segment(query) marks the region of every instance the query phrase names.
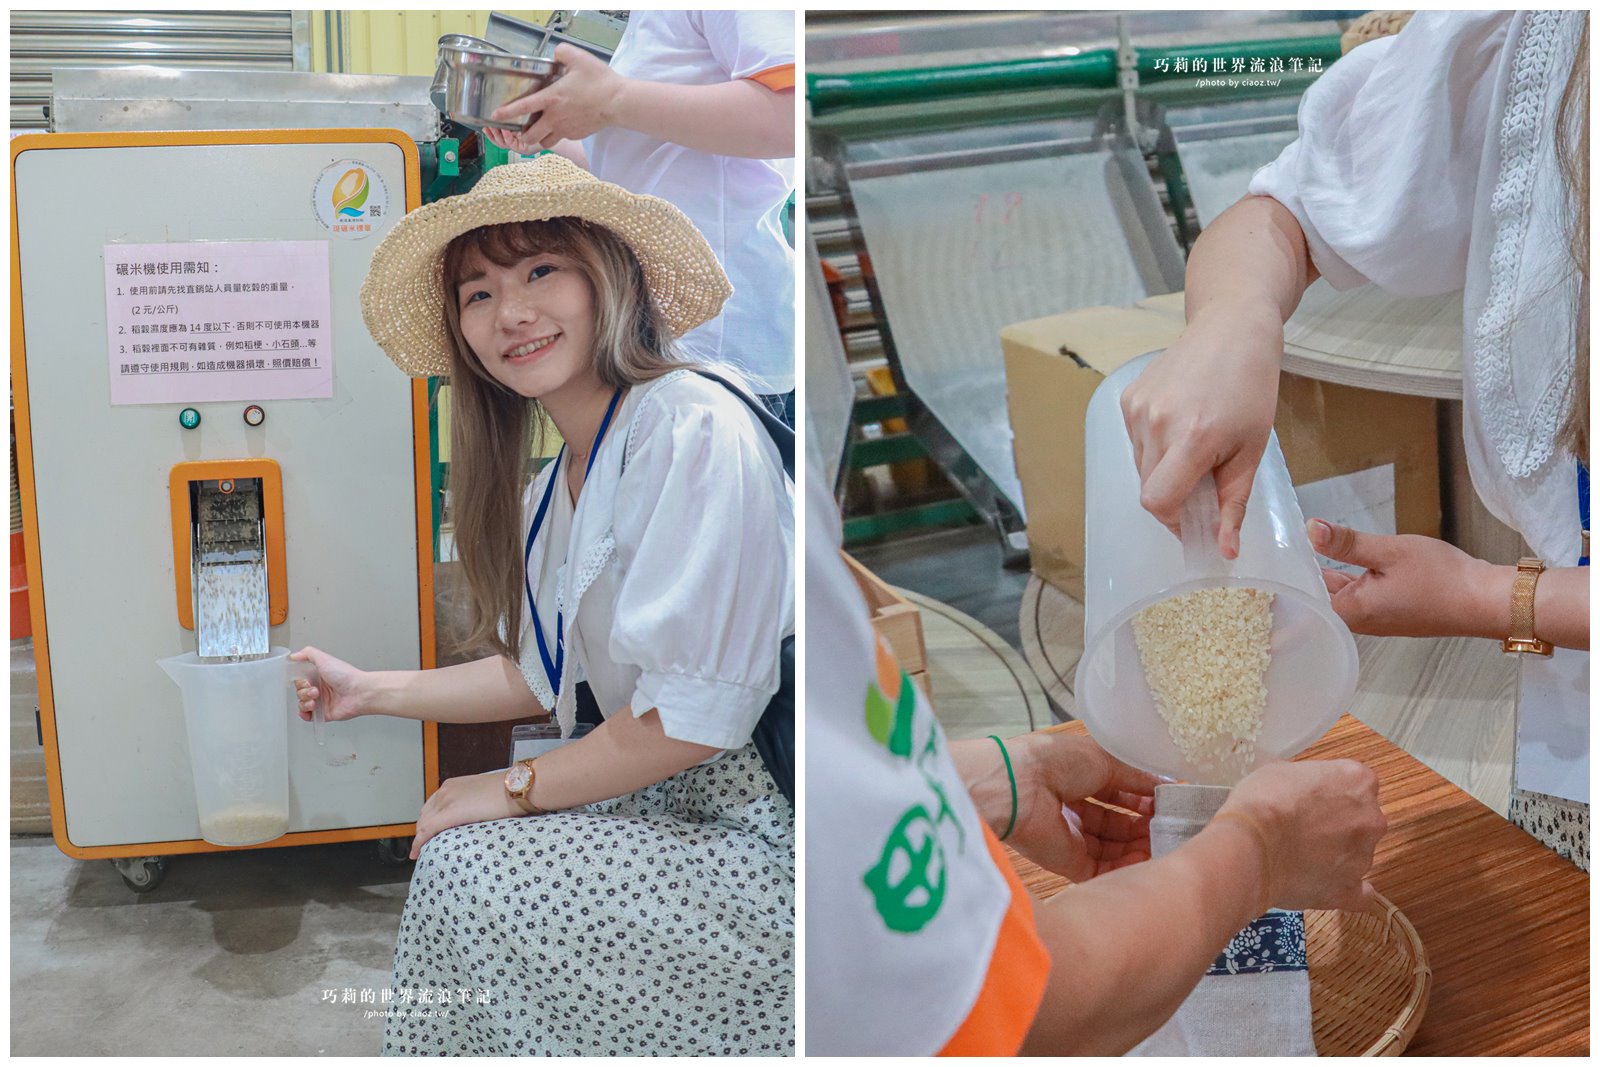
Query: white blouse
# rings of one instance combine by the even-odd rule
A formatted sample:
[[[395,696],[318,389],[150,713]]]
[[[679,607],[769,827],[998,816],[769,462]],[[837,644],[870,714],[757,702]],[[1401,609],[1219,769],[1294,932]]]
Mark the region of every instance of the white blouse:
[[[524,623],[520,669],[541,705],[553,707],[564,736],[571,734],[576,712],[575,684],[587,680],[606,717],[628,706],[636,717],[656,709],[668,737],[723,749],[742,748],[780,683],[780,643],[794,632],[794,550],[793,488],[773,443],[742,402],[723,386],[690,371],[677,371],[627,392],[594,459],[575,509],[563,484],[558,484],[527,561],[548,651],[555,657],[558,612],[567,630],[559,694],[555,694],[531,624]],[[530,485],[524,504],[524,538],[557,463],[550,463]]]
[[[1570,399],[1580,281],[1566,254],[1571,213],[1557,167],[1555,127],[1560,95],[1574,66],[1583,10],[1418,12],[1399,34],[1360,45],[1331,66],[1302,97],[1298,139],[1253,177],[1248,192],[1276,198],[1295,215],[1305,233],[1312,260],[1334,288],[1344,290],[1369,282],[1400,295],[1432,295],[1464,289],[1464,422],[1466,453],[1475,489],[1493,514],[1522,534],[1535,553],[1557,567],[1576,564],[1580,546],[1575,464],[1556,442]]]

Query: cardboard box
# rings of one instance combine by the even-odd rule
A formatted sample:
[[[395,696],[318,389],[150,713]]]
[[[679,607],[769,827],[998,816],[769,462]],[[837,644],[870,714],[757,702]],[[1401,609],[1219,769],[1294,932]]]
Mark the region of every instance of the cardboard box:
[[[1028,538],[1033,572],[1075,598],[1083,598],[1085,462],[1084,421],[1091,396],[1102,380],[1129,360],[1173,343],[1182,331],[1181,294],[1172,294],[1153,306],[1089,308],[1010,325],[1001,330],[1015,458],[1028,518]],[[1359,389],[1286,374],[1281,377],[1276,430],[1295,487],[1393,464],[1395,532],[1439,536],[1441,519],[1436,400]]]
[[[919,609],[847,553],[840,552],[871,610],[872,625],[876,633],[884,639],[901,667],[931,700],[932,693],[928,683],[925,643]]]

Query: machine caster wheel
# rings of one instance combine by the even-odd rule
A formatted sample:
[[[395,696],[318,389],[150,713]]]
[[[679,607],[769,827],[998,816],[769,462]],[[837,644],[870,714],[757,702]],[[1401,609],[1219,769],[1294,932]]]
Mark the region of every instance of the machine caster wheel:
[[[413,838],[408,837],[403,838],[385,838],[376,840],[375,844],[378,858],[381,863],[387,866],[401,866],[410,862],[410,850]]]
[[[134,857],[111,860],[124,882],[134,893],[143,894],[151,892],[161,884],[167,867],[167,860],[162,857]]]

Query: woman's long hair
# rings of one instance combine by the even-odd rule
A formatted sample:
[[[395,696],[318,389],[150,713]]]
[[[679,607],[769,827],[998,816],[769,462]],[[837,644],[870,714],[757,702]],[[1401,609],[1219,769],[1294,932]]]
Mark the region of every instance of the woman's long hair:
[[[504,268],[535,254],[552,253],[570,257],[591,287],[595,315],[593,366],[598,379],[612,389],[638,385],[689,365],[677,355],[667,323],[629,246],[610,230],[577,218],[562,218],[482,227],[457,237],[445,250],[442,266],[445,294],[445,314],[451,339],[451,455],[450,486],[455,538],[469,593],[469,630],[460,642],[462,650],[488,648],[518,661],[525,613],[522,498],[531,446],[543,447],[544,421],[537,401],[521,396],[495,380],[472,352],[461,331],[456,287],[478,256]]]
[[[1588,112],[1589,84],[1588,38],[1589,16],[1585,12],[1575,65],[1564,89],[1557,112],[1556,145],[1558,163],[1574,219],[1568,242],[1568,253],[1581,281],[1581,302],[1575,326],[1575,347],[1571,402],[1561,431],[1560,442],[1587,466],[1589,457],[1589,320],[1587,302],[1589,274],[1589,133]]]

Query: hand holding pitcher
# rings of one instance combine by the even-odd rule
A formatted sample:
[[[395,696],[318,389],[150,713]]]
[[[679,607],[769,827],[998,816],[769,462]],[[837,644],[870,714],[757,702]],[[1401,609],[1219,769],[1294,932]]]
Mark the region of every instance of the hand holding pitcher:
[[[323,721],[332,722],[345,721],[374,711],[374,676],[311,646],[307,646],[291,654],[290,662],[310,664],[315,676],[312,680],[297,676],[294,681],[298,702],[298,714],[303,721],[313,722],[320,701]]]

